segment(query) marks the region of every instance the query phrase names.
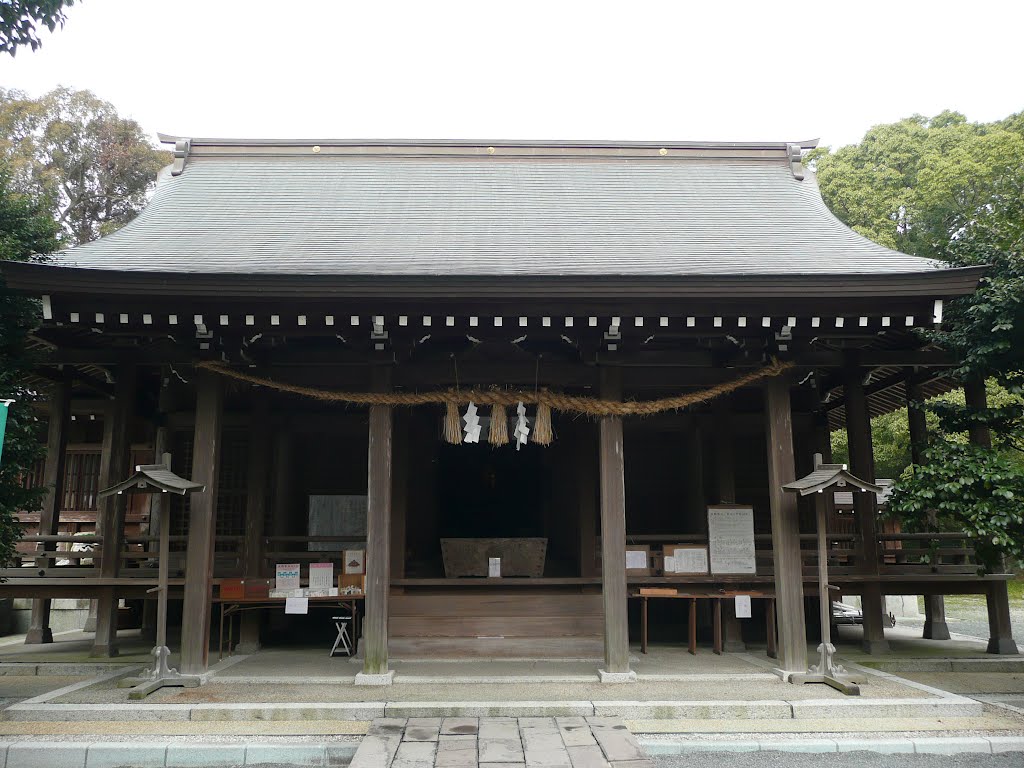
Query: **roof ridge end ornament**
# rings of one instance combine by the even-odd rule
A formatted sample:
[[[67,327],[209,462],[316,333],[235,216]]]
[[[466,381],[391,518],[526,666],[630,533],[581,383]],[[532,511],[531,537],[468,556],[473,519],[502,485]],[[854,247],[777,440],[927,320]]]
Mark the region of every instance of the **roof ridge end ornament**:
[[[173,153],[173,162],[171,172],[171,176],[178,176],[182,174],[188,154],[189,154],[191,141],[190,139],[176,139]]]
[[[787,143],[786,147],[791,171],[795,179],[802,181],[805,177],[805,172],[802,160],[803,155],[800,143]]]

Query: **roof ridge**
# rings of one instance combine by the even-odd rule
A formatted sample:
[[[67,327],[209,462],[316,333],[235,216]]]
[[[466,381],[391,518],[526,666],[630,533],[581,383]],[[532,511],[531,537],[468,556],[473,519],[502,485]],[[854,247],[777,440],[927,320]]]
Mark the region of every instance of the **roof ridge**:
[[[529,140],[507,139],[369,139],[312,138],[308,139],[222,137],[192,137],[181,135],[157,133],[160,143],[171,144],[186,141],[193,147],[242,147],[265,148],[306,147],[347,147],[441,149],[495,149],[500,148],[541,149],[693,149],[766,150],[784,150],[792,144],[808,151],[818,146],[818,138],[796,141],[706,141],[684,140],[643,141],[623,140]]]

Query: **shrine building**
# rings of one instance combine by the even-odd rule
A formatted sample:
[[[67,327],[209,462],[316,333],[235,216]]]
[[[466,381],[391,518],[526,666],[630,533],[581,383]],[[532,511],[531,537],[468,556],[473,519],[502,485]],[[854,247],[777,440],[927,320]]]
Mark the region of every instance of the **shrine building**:
[[[326,562],[358,613],[355,642],[365,676],[386,677],[393,658],[587,658],[611,677],[630,674],[630,643],[647,642],[647,596],[687,596],[702,635],[712,624],[717,650],[764,643],[782,669],[804,670],[818,610],[814,504],[782,488],[831,457],[830,431],[847,431],[852,474],[873,482],[870,418],[950,389],[957,360],[918,333],[942,325],[944,302],[974,292],[983,269],[951,267],[884,248],[851,231],[828,211],[802,155],[816,143],[341,141],[162,138],[175,152],[148,205],[134,221],[109,236],[35,262],[0,264],[8,287],[40,299],[38,387],[48,392],[47,459],[33,480],[50,488],[41,510],[26,510],[21,566],[4,570],[0,596],[33,598],[28,642],[48,641],[51,600],[72,597],[95,600],[95,656],[117,654],[118,601],[152,601],[158,563],[157,515],[169,515],[172,617],[181,614],[181,671],[203,673],[217,656],[219,607],[229,600],[269,599],[279,564],[298,564],[306,587],[311,564]],[[874,493],[856,492],[851,513],[828,533],[829,575],[837,595],[861,596],[865,650],[886,651],[884,595],[926,595],[926,636],[946,636],[942,595],[987,595],[993,653],[1013,653],[1005,572],[980,575],[965,533],[910,534],[882,525]],[[185,497],[95,494],[130,477],[136,465],[158,464],[167,452],[174,472],[206,489]],[[271,617],[253,610],[229,626],[228,650],[266,645]],[[77,531],[95,546],[88,559],[72,551]],[[911,410],[915,452],[928,439]],[[967,385],[968,402],[984,402],[984,384]]]

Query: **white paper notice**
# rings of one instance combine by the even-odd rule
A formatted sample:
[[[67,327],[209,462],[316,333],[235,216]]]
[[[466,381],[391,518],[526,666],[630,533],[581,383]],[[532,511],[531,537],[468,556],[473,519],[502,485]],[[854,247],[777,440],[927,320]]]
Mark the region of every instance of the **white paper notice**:
[[[648,552],[645,550],[626,550],[626,569],[644,569],[648,568]]]
[[[501,557],[493,557],[488,559],[488,577],[501,577]]]
[[[304,597],[287,597],[285,605],[285,614],[308,614],[308,598]]]
[[[751,597],[748,595],[737,595],[735,598],[735,614],[737,618],[751,618]]]
[[[310,589],[328,589],[333,586],[334,576],[333,577],[334,569],[333,563],[311,563],[309,567],[309,585]]]
[[[664,561],[663,570],[665,574],[677,573],[676,558],[673,556],[665,556]]]
[[[677,547],[673,558],[666,557],[666,573],[670,572],[667,564],[670,558],[674,561],[674,568],[673,573],[684,574],[708,574],[708,559],[707,550],[702,547]]]
[[[278,564],[276,567],[276,579],[275,588],[279,590],[289,590],[301,588],[300,575],[301,575],[300,564]]]
[[[756,563],[752,508],[738,508],[710,507],[708,511],[708,524],[711,573],[716,574],[756,574]]]

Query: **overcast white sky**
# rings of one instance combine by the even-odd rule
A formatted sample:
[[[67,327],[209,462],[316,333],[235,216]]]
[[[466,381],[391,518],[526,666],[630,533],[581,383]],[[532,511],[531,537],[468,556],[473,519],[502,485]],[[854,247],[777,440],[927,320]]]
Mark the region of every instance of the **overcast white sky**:
[[[832,2],[787,4],[774,2],[517,2],[383,2],[223,0],[81,0],[69,10],[65,29],[43,35],[43,48],[0,59],[0,84],[38,95],[59,84],[89,89],[141,123],[146,130],[193,136],[316,138],[425,138],[794,140],[817,137],[834,146],[857,141],[870,125],[953,107],[974,120],[994,120],[1024,108],[1023,2],[1017,0],[957,2]]]

